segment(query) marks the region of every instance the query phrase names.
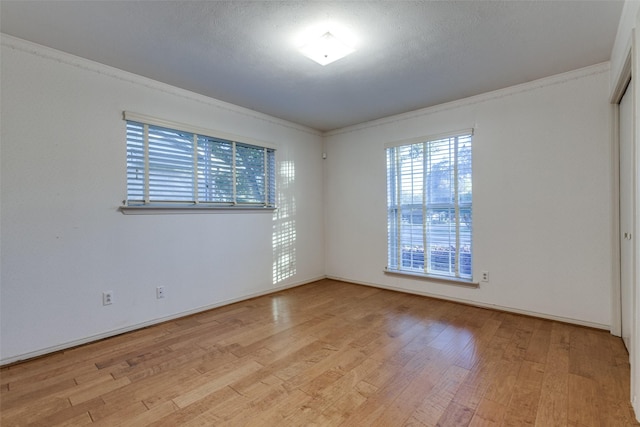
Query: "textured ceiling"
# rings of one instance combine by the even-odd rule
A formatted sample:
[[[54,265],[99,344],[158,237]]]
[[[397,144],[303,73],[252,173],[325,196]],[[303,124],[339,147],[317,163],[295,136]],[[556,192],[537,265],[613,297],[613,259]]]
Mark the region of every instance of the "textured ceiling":
[[[609,60],[623,4],[619,1],[353,1],[346,2],[294,1],[2,1],[0,5],[0,30],[5,33],[215,98],[320,130],[325,131],[438,104],[506,87]],[[357,52],[324,68],[298,53],[299,37],[307,28],[326,24],[347,30],[356,40]]]

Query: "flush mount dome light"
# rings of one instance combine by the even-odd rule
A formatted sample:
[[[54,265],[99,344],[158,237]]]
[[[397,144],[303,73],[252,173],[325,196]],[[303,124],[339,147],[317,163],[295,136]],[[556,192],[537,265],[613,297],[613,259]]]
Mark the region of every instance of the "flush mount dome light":
[[[325,32],[321,37],[312,39],[306,43],[306,44],[299,48],[300,52],[309,58],[323,66],[342,58],[356,51],[329,32]]]

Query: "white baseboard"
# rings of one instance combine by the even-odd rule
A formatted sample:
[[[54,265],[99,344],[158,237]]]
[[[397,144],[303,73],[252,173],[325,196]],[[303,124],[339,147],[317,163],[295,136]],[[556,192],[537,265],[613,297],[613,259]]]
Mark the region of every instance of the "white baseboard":
[[[356,284],[418,295],[465,304],[477,307],[486,308],[507,312],[546,319],[598,329],[610,331],[610,325],[587,321],[571,318],[526,310],[494,304],[485,303],[481,302],[426,292],[418,291],[397,287],[372,283],[358,281],[350,279],[333,276],[327,276],[327,278]]]
[[[157,324],[187,316],[242,301],[296,287],[317,281],[325,278],[325,276],[316,277],[311,279],[265,290],[226,300],[163,317],[136,324],[75,340],[67,342],[57,345],[10,357],[0,360],[0,366],[6,365],[42,356],[48,354],[118,335],[140,329]]]
[[[258,292],[227,300],[159,318],[79,339],[0,360],[0,366],[11,364],[96,341],[168,321],[238,302],[296,287],[324,279],[331,279],[366,286],[413,294],[475,306],[546,319],[604,330],[610,330],[610,325],[603,324],[576,319],[525,310],[493,304],[489,304],[460,298],[451,297],[443,295],[372,283],[334,276],[320,276],[314,278]]]

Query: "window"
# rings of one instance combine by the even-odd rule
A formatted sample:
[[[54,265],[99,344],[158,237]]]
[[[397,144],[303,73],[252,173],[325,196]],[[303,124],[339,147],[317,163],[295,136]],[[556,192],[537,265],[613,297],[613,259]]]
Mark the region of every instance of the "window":
[[[470,281],[472,276],[472,130],[431,139],[424,142],[390,146],[386,149],[387,167],[388,262],[387,271],[440,276]]]
[[[125,112],[127,141],[127,206],[183,206],[188,205],[206,207],[275,207],[275,149],[209,136],[196,132],[186,131],[151,123]]]

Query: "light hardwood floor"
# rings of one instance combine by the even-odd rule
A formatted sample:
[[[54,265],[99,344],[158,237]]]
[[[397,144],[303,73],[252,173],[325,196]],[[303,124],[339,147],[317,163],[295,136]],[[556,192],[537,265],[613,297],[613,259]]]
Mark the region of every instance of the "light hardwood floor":
[[[629,401],[629,358],[621,340],[603,331],[324,279],[304,286],[193,315],[1,369],[1,425],[196,426],[518,426],[636,426]]]

